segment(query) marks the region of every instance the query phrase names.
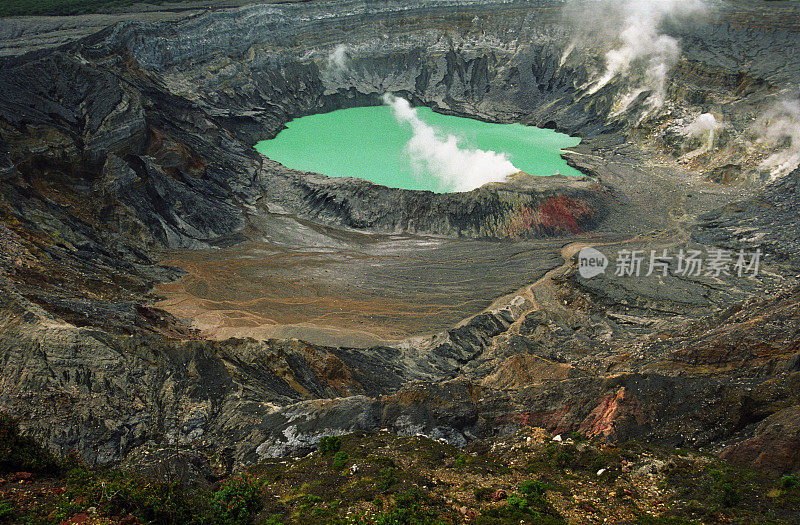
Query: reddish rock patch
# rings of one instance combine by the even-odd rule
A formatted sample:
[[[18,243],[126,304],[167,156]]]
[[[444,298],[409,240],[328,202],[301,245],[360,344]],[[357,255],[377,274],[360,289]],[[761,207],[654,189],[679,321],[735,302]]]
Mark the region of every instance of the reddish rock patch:
[[[560,230],[575,234],[582,231],[579,221],[587,219],[592,216],[592,207],[586,202],[582,200],[572,198],[565,195],[549,196],[540,206],[535,224],[539,229]]]
[[[757,428],[756,435],[752,438],[727,448],[720,454],[723,458],[740,464],[754,467],[776,474],[783,474],[791,472],[800,472],[800,406],[794,406],[782,410],[766,418]]]
[[[603,398],[598,405],[581,424],[579,428],[580,433],[590,438],[598,436],[608,437],[613,434],[623,425],[632,420],[637,424],[644,424],[644,419],[639,410],[639,404],[635,397],[627,393],[625,387],[621,387],[614,393],[610,393]]]

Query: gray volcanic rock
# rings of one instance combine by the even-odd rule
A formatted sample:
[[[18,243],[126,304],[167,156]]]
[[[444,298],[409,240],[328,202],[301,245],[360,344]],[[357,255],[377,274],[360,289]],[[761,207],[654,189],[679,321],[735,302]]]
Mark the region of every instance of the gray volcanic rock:
[[[271,202],[280,204],[284,210],[319,222],[375,231],[423,233],[483,238],[538,237],[590,230],[605,218],[609,204],[605,188],[595,180],[572,177],[527,177],[524,182],[487,185],[470,192],[438,194],[418,191],[392,189],[349,178],[313,178],[309,174],[298,175],[276,166],[271,183],[266,189],[266,195]]]
[[[189,445],[213,455],[224,454],[235,462],[251,461],[260,456],[272,456],[309,451],[323,436],[390,425],[430,430],[429,425],[448,429],[453,436],[464,430],[465,421],[451,409],[439,409],[419,420],[424,405],[409,412],[408,407],[398,412],[379,407],[396,401],[376,401],[374,397],[392,393],[409,381],[456,377],[458,365],[481,353],[489,336],[480,335],[487,325],[503,328],[515,317],[510,310],[479,317],[435,341],[432,348],[406,348],[340,349],[311,346],[301,342],[258,342],[250,340],[179,342],[152,336],[119,337],[98,330],[71,326],[18,309],[0,338],[0,353],[4,364],[0,403],[27,422],[48,421],[46,426],[27,429],[59,452],[76,451],[93,464],[115,462],[135,448],[148,442]],[[447,395],[434,389],[429,398]],[[463,339],[466,332],[474,334],[472,339]]]
[[[800,216],[797,212],[800,207],[800,169],[799,169],[770,183],[757,195],[746,200],[730,204],[701,217],[693,236],[704,243],[751,251],[759,249],[796,270],[800,264]]]

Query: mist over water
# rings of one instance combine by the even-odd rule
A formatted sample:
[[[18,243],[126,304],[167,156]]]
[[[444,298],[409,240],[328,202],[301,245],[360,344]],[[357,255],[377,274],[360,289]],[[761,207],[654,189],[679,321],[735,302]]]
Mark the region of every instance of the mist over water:
[[[461,146],[457,137],[443,132],[424,122],[419,117],[417,111],[404,99],[388,94],[383,97],[384,102],[391,107],[398,122],[410,125],[413,135],[406,145],[413,167],[419,173],[428,172],[440,179],[443,185],[458,191],[469,191],[490,182],[505,181],[508,176],[521,170],[511,163],[507,154]]]
[[[341,110],[294,119],[273,139],[260,142],[255,146],[258,151],[290,168],[319,173],[333,177],[357,177],[390,187],[439,192],[468,191],[490,182],[503,180],[509,175],[521,170],[532,175],[581,175],[578,171],[568,166],[560,154],[561,149],[577,145],[581,140],[554,131],[516,124],[493,124],[470,119],[438,114],[425,107],[414,108],[404,99],[388,96],[384,105]]]

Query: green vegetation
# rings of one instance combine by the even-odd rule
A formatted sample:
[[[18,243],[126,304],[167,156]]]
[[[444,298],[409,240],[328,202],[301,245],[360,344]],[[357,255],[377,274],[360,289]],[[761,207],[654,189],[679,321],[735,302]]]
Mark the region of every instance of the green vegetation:
[[[375,486],[378,491],[382,493],[386,493],[397,483],[397,479],[394,467],[385,467],[380,470],[380,475],[377,481]]]
[[[100,516],[135,519],[142,523],[159,524],[205,524],[242,525],[251,523],[263,506],[262,482],[249,474],[237,475],[224,480],[212,488],[191,488],[175,481],[144,478],[134,473],[115,469],[107,470],[89,469],[74,454],[60,460],[30,437],[22,435],[15,419],[0,414],[0,475],[8,475],[9,487],[36,485],[35,479],[41,479],[45,488],[52,488],[53,483],[59,486],[57,490],[41,491],[12,490],[0,492],[0,523],[58,523],[80,513],[95,513]]]
[[[271,459],[216,483],[185,484],[152,474],[147,477],[118,469],[91,469],[73,457],[57,462],[31,439],[22,436],[12,420],[5,418],[1,445],[6,457],[18,458],[0,481],[0,523],[53,524],[96,517],[99,523],[265,525],[442,525],[468,522],[482,525],[565,524],[567,512],[594,516],[593,520],[644,525],[679,525],[705,523],[781,524],[800,523],[800,484],[794,474],[778,478],[732,466],[714,457],[685,451],[680,454],[638,442],[616,446],[598,442],[556,443],[548,440],[527,444],[524,437],[510,444],[478,444],[462,449],[421,437],[403,438],[386,433],[359,433],[322,439],[318,452],[296,460]],[[15,471],[22,466],[39,466],[38,475]],[[653,501],[663,502],[655,513]]]
[[[466,467],[469,462],[469,456],[463,454],[459,454],[456,459],[453,463],[453,468],[457,468],[458,469]]]
[[[632,444],[626,444],[622,446],[605,445],[601,447],[579,446],[572,444],[564,444],[548,443],[544,448],[543,454],[534,456],[528,466],[530,471],[535,472],[550,468],[559,469],[568,469],[587,474],[594,474],[602,469],[607,471],[602,478],[608,482],[613,482],[621,471],[622,462],[627,459],[634,459],[638,453]]]
[[[725,507],[735,507],[741,500],[741,496],[736,484],[736,478],[729,472],[717,469],[712,469],[709,471],[712,481],[712,492],[717,502]]]
[[[676,503],[654,522],[652,517],[643,517],[636,523],[649,524],[671,524],[721,522],[752,523],[796,523],[800,500],[800,489],[783,487],[782,479],[777,481],[782,491],[769,490],[776,485],[766,474],[734,466],[710,457],[707,464],[680,465],[667,473],[665,486],[674,491]]]
[[[9,521],[15,517],[15,509],[13,505],[9,502],[5,501],[0,501],[0,523],[7,521]]]
[[[63,496],[48,515],[62,520],[93,509],[99,515],[122,518],[133,517],[143,523],[160,524],[194,524],[217,523],[227,525],[243,525],[251,523],[263,506],[260,480],[246,474],[235,476],[222,481],[215,490],[185,487],[176,482],[149,481],[131,473],[115,470],[103,472],[93,472],[83,467],[73,469],[68,473]]]
[[[528,480],[519,485],[519,492],[528,498],[534,498],[532,497],[541,498],[544,494],[548,487],[546,483],[536,480]]]
[[[582,443],[588,441],[588,438],[582,434],[578,432],[572,432],[569,434],[569,438],[573,440],[574,442],[578,443]]]
[[[144,522],[167,524],[190,522],[193,514],[199,511],[205,502],[203,498],[193,498],[194,494],[190,494],[177,484],[161,482],[152,483],[134,476],[115,471],[104,473],[96,473],[82,467],[71,470],[67,476],[64,501],[59,501],[53,514],[63,520],[92,508],[102,515],[122,517],[132,515]]]
[[[327,436],[322,438],[319,444],[319,451],[324,455],[331,455],[339,451],[341,446],[341,438],[338,436]]]
[[[0,473],[22,471],[43,474],[55,474],[58,470],[58,465],[56,459],[50,452],[39,445],[33,438],[21,435],[17,421],[6,415],[0,414]]]
[[[444,525],[444,522],[440,521],[437,513],[424,506],[425,497],[417,490],[412,490],[398,495],[394,505],[390,509],[370,517],[358,517],[350,520],[348,525]]]
[[[800,487],[800,478],[796,475],[786,475],[781,478],[780,483],[781,488],[787,490],[791,490]]]
[[[217,491],[212,495],[212,517],[216,523],[228,525],[245,525],[251,522],[252,518],[260,511],[263,506],[262,490],[261,489],[262,483],[251,475],[246,473],[225,480]]]
[[[561,525],[566,524],[566,520],[561,515],[546,498],[547,484],[537,480],[528,480],[519,485],[518,492],[508,497],[504,506],[490,508],[478,519],[477,523],[484,524],[526,523],[530,522],[542,525]]]
[[[174,482],[150,481],[134,474],[118,470],[92,471],[85,467],[78,467],[69,471],[63,481],[63,489],[49,493],[47,497],[30,501],[23,500],[24,505],[13,499],[13,493],[3,494],[0,500],[0,523],[27,523],[42,524],[59,523],[74,516],[83,514],[107,517],[114,522],[123,521],[135,523],[166,525],[179,524],[196,525],[207,524],[244,525],[252,523],[264,504],[260,481],[247,475],[233,477],[220,482],[216,489],[198,488],[191,489]]]
[[[344,451],[340,451],[335,454],[332,466],[334,470],[342,470],[350,459],[348,454]]]

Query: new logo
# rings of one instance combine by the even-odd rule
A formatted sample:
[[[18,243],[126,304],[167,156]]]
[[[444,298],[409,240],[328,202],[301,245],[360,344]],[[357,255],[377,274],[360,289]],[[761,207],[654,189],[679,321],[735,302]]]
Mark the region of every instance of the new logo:
[[[581,277],[588,279],[604,273],[609,263],[608,259],[603,253],[592,247],[583,247],[578,254],[578,271]]]

